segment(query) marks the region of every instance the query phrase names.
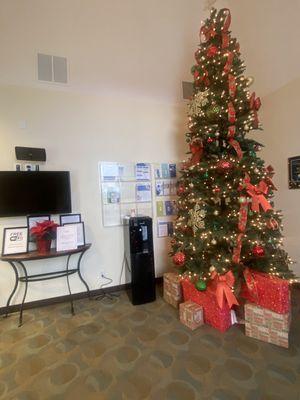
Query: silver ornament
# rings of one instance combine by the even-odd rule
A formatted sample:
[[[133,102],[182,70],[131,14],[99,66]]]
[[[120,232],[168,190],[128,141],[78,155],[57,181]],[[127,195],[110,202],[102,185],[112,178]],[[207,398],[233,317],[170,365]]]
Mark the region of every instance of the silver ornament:
[[[211,243],[212,245],[216,245],[217,243],[218,242],[214,239],[212,239]]]
[[[219,211],[217,210],[216,210],[212,213],[216,216],[220,215],[219,214]]]
[[[213,266],[211,266],[209,269],[210,272],[213,272],[217,269]]]

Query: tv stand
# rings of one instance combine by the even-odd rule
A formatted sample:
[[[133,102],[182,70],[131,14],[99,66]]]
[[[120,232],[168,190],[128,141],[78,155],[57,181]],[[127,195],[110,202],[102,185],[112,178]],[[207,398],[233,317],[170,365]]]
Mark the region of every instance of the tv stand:
[[[54,249],[52,249],[48,252],[44,254],[39,253],[36,251],[31,251],[27,253],[15,255],[1,256],[0,260],[9,263],[13,269],[15,274],[15,285],[7,301],[6,308],[6,316],[7,318],[10,302],[17,290],[20,282],[25,283],[25,288],[20,310],[19,321],[19,327],[22,325],[23,309],[27,293],[28,285],[29,282],[35,282],[48,280],[62,277],[66,277],[67,279],[68,290],[70,295],[71,312],[74,316],[74,307],[71,295],[72,295],[69,282],[69,276],[73,274],[77,273],[81,281],[85,286],[90,299],[90,290],[88,285],[82,276],[80,269],[81,261],[84,254],[91,246],[91,244],[87,244],[79,247],[75,250],[63,251],[59,252]],[[54,258],[59,257],[67,257],[66,268],[63,270],[38,274],[29,275],[24,262]],[[79,256],[76,267],[71,269],[69,267],[71,256],[77,253]],[[18,267],[22,270],[22,275],[20,275]]]

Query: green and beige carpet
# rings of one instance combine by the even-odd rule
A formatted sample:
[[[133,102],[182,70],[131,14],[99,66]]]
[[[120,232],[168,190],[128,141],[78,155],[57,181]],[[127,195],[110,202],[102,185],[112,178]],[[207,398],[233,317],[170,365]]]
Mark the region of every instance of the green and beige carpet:
[[[159,400],[281,400],[300,400],[300,321],[299,314],[300,290],[293,292],[293,321],[291,331],[291,347],[287,350],[246,337],[241,326],[235,326],[223,335],[207,325],[193,332],[179,323],[177,311],[164,302],[160,294],[156,302],[141,306],[132,306],[124,292],[112,302],[108,301],[80,300],[75,302],[76,315],[71,317],[69,303],[24,311],[24,325],[18,329],[18,313],[0,321],[0,399],[11,400],[37,400],[41,399],[56,400],[140,400],[144,399]]]

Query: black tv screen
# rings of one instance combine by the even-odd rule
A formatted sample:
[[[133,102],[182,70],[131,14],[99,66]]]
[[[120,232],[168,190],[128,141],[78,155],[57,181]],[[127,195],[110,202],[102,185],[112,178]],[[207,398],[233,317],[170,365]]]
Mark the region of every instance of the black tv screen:
[[[5,217],[20,216],[32,214],[49,214],[68,213],[72,212],[71,203],[70,172],[60,172],[38,171],[34,172],[4,171],[0,171],[0,217]]]

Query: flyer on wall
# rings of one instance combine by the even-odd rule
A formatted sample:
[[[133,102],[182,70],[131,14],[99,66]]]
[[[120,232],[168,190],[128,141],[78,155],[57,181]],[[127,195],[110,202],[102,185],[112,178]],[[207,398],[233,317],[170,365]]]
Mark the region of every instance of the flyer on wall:
[[[108,162],[102,162],[101,165],[101,173],[102,181],[114,181],[118,180],[119,176],[119,167],[118,163]]]
[[[152,201],[151,190],[151,184],[137,184],[136,187],[136,198],[137,202],[150,202]]]
[[[137,163],[136,166],[136,180],[151,180],[151,171],[150,164],[148,163]]]

